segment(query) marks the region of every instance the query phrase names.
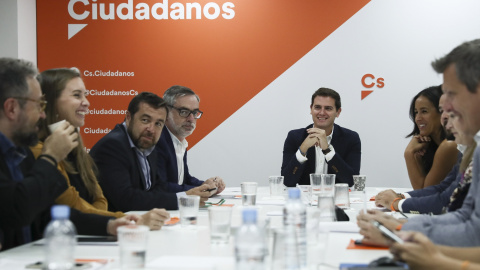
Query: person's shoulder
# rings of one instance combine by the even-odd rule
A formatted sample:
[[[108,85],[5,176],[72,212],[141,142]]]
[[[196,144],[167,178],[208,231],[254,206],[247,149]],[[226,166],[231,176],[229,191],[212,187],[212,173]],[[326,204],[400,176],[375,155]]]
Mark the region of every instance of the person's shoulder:
[[[43,142],[39,141],[35,146],[31,146],[30,149],[33,154],[35,157],[36,158],[40,155],[42,151],[44,146]]]
[[[122,128],[121,124],[117,124],[114,128],[114,129],[104,136],[92,147],[91,151],[95,151],[95,150],[103,145],[107,144],[111,144],[115,142],[121,142],[123,137],[127,137],[123,127]]]
[[[359,134],[357,132],[347,128],[341,126],[337,124],[334,124],[334,133],[337,132],[343,133],[344,135],[348,136],[352,136],[359,137]]]
[[[439,144],[436,153],[442,154],[443,153],[454,153],[458,152],[457,145],[454,141],[444,140]]]

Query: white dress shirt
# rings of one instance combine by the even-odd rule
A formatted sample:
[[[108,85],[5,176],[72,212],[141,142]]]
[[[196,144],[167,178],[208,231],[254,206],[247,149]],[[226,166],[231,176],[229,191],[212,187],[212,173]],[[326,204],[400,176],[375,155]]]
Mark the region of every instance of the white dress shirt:
[[[331,160],[335,154],[335,151],[331,143],[332,138],[334,130],[332,127],[332,131],[331,134],[327,136],[327,142],[329,146],[328,148],[331,150],[328,154],[324,155],[320,146],[315,146],[316,160],[315,173],[318,174],[324,174],[328,173],[328,164],[327,162]],[[300,153],[300,152],[299,148],[296,153],[296,157],[298,161],[298,162],[302,164],[308,160],[308,158]]]

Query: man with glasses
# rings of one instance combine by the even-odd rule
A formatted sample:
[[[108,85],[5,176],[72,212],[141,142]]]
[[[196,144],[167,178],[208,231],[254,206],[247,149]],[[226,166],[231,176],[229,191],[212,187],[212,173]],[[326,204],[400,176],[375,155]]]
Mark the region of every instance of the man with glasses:
[[[184,193],[175,194],[167,191],[167,183],[159,177],[159,172],[157,168],[157,155],[155,149],[165,123],[167,115],[167,107],[163,99],[155,94],[147,92],[143,92],[133,98],[129,104],[124,122],[116,125],[114,129],[97,142],[91,149],[90,154],[94,159],[99,171],[99,183],[109,203],[109,210],[125,212],[139,210],[149,210],[153,208],[164,208],[168,210],[178,209],[177,196],[183,196]],[[210,194],[208,190],[214,188],[213,184],[205,184],[184,192],[188,195],[200,195],[202,205],[209,198]]]
[[[296,184],[303,185],[310,185],[310,179],[309,174],[313,173],[322,174],[336,174],[336,183],[348,183],[350,187],[354,184],[352,175],[358,175],[360,171],[361,153],[361,142],[358,133],[340,126],[334,123],[335,119],[341,114],[341,102],[340,95],[335,91],[331,89],[321,87],[312,95],[310,107],[313,123],[305,128],[293,130],[289,132],[284,144],[283,159],[281,173],[284,177],[284,182],[286,186],[294,187]]]
[[[57,163],[65,158],[72,149],[77,146],[78,135],[73,126],[65,122],[46,139],[42,153],[36,161],[28,146],[34,146],[38,141],[37,131],[40,120],[46,118],[44,110],[46,103],[42,98],[40,85],[36,78],[38,72],[32,63],[23,60],[8,58],[0,58],[0,205],[0,249],[7,249],[36,240],[42,237],[44,228],[49,220],[49,209],[55,199],[67,189],[67,182],[57,168]],[[131,218],[135,221],[139,217],[127,216],[115,220],[110,217],[81,213],[73,209],[70,218],[74,223],[79,234],[116,234],[116,228],[121,225],[129,224]]]
[[[201,185],[205,183],[189,174],[187,162],[187,151],[188,143],[185,138],[192,134],[196,126],[196,121],[202,116],[203,112],[199,110],[199,106],[200,98],[188,87],[178,86],[173,86],[166,90],[163,97],[169,109],[169,113],[166,122],[166,127],[163,131],[156,148],[159,157],[158,168],[162,179],[168,181],[168,190],[171,192],[177,192],[186,191]],[[221,177],[212,177],[205,181],[206,183],[213,184],[218,188],[211,194],[220,193],[226,187]]]

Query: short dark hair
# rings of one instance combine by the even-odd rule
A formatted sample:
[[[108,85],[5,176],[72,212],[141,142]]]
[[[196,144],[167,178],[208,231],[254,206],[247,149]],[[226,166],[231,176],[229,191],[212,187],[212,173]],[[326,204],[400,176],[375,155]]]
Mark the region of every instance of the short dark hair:
[[[134,97],[130,102],[128,107],[128,111],[132,117],[133,117],[136,112],[138,112],[140,105],[140,103],[145,103],[155,109],[163,108],[167,109],[166,110],[168,114],[168,111],[167,106],[165,102],[162,98],[155,94],[150,92],[141,92],[141,93]]]
[[[341,107],[341,99],[339,94],[334,90],[329,88],[322,87],[317,90],[316,90],[312,96],[311,101],[311,106],[313,106],[314,100],[317,96],[328,97],[330,97],[334,99],[335,100],[335,104],[336,110],[340,109]]]
[[[200,98],[199,98],[194,91],[187,87],[178,85],[174,85],[165,91],[163,98],[169,107],[170,106],[174,106],[175,103],[177,98],[180,97],[184,96],[193,95],[197,98],[198,102],[200,102]]]
[[[38,73],[37,69],[32,62],[20,59],[8,58],[0,58],[0,102],[3,111],[3,105],[8,98],[15,97],[27,97],[29,89],[27,81],[27,77],[35,78]],[[25,104],[26,100],[18,100],[19,104],[22,106]]]
[[[411,136],[419,134],[420,131],[418,127],[415,122],[415,103],[416,101],[420,96],[425,97],[432,103],[438,113],[440,114],[439,105],[439,100],[443,93],[441,87],[441,85],[437,86],[432,86],[425,89],[421,91],[416,95],[414,97],[411,102],[409,112],[410,119],[411,119],[414,125],[413,131],[409,134],[408,133],[407,138]],[[441,127],[441,140],[445,139],[446,135],[445,131],[443,127]]]
[[[480,39],[476,39],[471,41],[465,42],[453,49],[450,53],[439,59],[434,60],[431,65],[437,73],[443,73],[451,64],[455,64],[456,74],[460,82],[466,85],[467,89],[472,93],[476,93],[476,89],[480,81]]]

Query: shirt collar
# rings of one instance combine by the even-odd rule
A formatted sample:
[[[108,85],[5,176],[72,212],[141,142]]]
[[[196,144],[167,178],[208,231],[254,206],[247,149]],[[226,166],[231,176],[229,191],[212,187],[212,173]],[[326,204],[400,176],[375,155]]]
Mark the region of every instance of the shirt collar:
[[[20,164],[27,155],[27,153],[25,149],[21,147],[16,147],[13,142],[9,139],[2,133],[0,131],[0,149],[3,155],[6,156],[10,157],[18,161],[14,163]]]
[[[188,143],[185,138],[183,141],[181,141],[168,129],[169,128],[165,126],[165,127],[169,133],[171,137],[174,144],[184,146],[182,147],[186,148],[188,147]]]
[[[155,147],[155,145],[147,149],[143,150],[143,151],[136,147],[131,138],[127,130],[126,122],[123,122],[122,124],[124,127],[126,132],[130,147],[133,148],[135,148],[136,151],[142,153],[146,156],[149,156],[153,151]]]

